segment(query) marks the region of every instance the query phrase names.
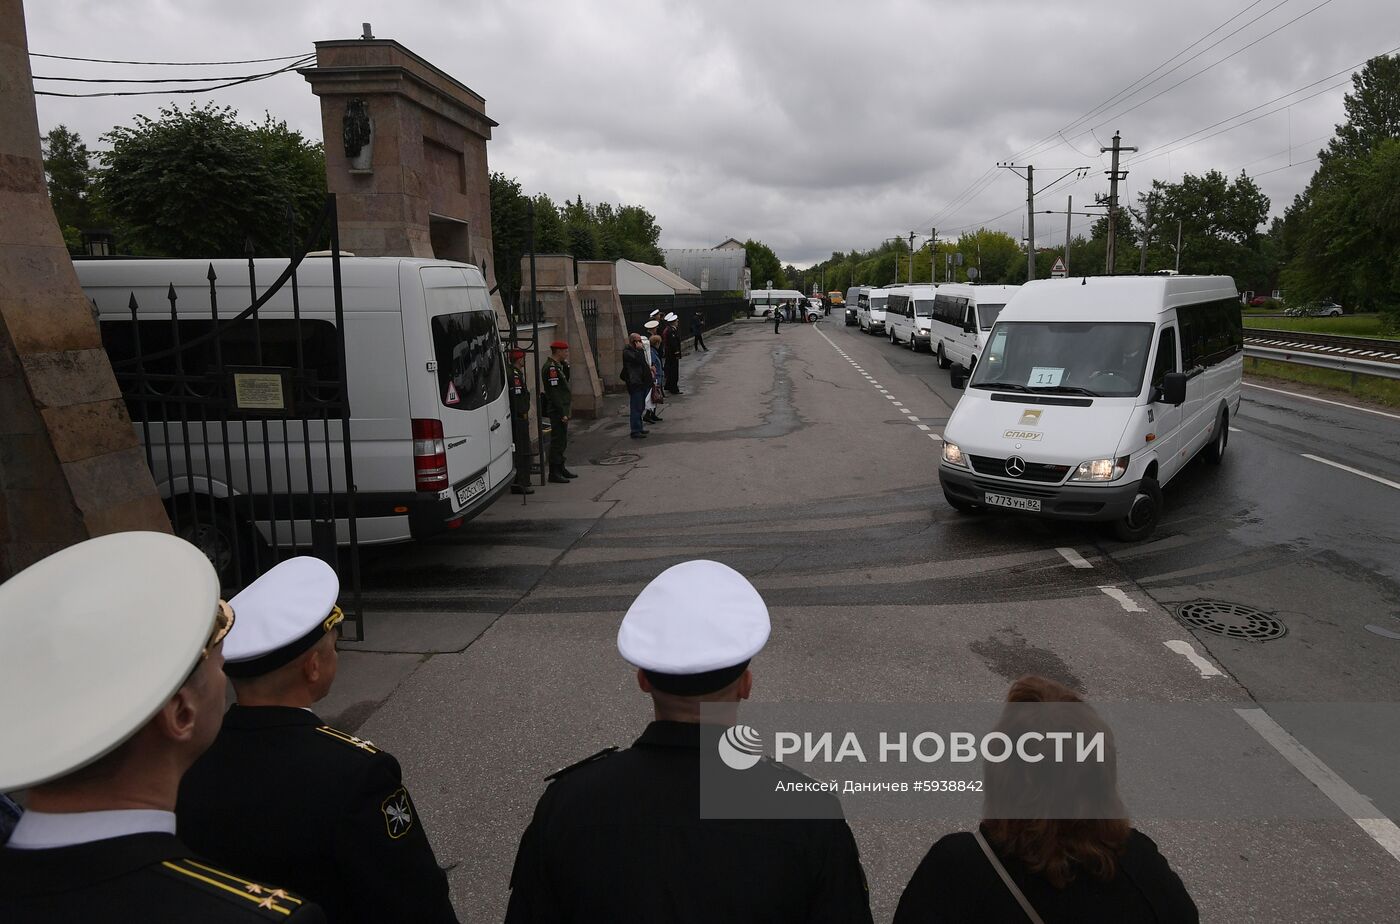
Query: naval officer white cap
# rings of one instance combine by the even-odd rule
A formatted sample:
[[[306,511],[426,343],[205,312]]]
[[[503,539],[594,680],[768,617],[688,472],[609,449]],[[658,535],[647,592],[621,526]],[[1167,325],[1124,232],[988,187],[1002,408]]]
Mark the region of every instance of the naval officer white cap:
[[[344,619],[336,603],[339,593],[338,577],[330,565],[317,558],[299,556],[281,562],[249,585],[231,600],[230,605],[243,616],[224,643],[225,673],[234,678],[261,676],[289,663],[314,645]]]
[[[664,319],[668,322],[674,322],[678,320],[678,316],[673,312],[666,314]]]
[[[648,330],[654,330],[658,328],[660,322],[654,319],[651,319],[644,323],[644,328]]]
[[[186,541],[162,532],[124,532],[87,540],[50,555],[0,584],[0,791],[20,790],[64,776],[113,751],[143,727],[185,682],[232,625],[232,610],[220,601],[218,574],[201,551]]]
[[[647,584],[628,610],[618,631],[618,650],[627,661],[643,670],[656,689],[681,695],[698,695],[720,690],[744,673],[750,659],[764,647],[771,631],[768,610],[759,593],[743,575],[722,563],[697,559],[670,567]]]

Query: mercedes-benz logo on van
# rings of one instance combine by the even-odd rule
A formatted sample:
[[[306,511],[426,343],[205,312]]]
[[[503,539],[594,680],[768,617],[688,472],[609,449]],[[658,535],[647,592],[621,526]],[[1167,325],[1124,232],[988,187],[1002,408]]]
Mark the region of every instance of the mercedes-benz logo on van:
[[[1018,456],[1012,456],[1007,459],[1005,465],[1005,471],[1009,476],[1018,478],[1025,474],[1026,466],[1025,460]]]

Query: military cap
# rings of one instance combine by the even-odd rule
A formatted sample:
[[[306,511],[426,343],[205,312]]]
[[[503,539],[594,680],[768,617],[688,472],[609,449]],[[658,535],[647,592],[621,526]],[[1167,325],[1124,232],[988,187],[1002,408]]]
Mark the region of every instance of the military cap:
[[[742,674],[751,658],[765,646],[771,628],[767,607],[758,592],[743,575],[723,564],[704,559],[681,563],[662,572],[645,587],[628,610],[618,631],[618,650],[626,660],[644,671],[655,688],[680,695],[697,695],[722,689]]]
[[[0,585],[0,785],[0,791],[15,791],[62,777],[111,752],[143,727],[184,683],[233,622],[232,610],[219,600],[219,578],[205,555],[189,542],[161,532],[124,532],[83,541],[46,557]]]
[[[334,569],[320,559],[304,556],[284,560],[254,581],[230,601],[230,605],[244,616],[228,635],[224,645],[225,673],[234,678],[261,676],[287,664],[316,644],[344,618],[337,604],[339,581]]]
[[[674,322],[678,320],[678,316],[673,312],[669,313],[664,317],[667,322]]]
[[[569,343],[561,340],[555,340],[550,345],[550,350],[565,350],[569,349]]]
[[[658,328],[660,322],[654,319],[646,321],[644,325],[645,329],[650,330],[654,330]]]
[[[522,358],[526,356],[526,351],[518,348],[509,349],[509,358],[513,361]]]

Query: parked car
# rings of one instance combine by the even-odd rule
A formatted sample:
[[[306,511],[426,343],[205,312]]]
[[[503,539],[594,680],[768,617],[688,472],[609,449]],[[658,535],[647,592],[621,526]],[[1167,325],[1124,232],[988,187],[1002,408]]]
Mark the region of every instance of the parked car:
[[[1309,312],[1312,316],[1335,317],[1340,316],[1345,313],[1343,307],[1338,303],[1329,299],[1324,301]]]
[[[816,321],[824,316],[824,311],[821,300],[818,298],[813,297],[807,299],[805,303],[805,319],[810,322]]]

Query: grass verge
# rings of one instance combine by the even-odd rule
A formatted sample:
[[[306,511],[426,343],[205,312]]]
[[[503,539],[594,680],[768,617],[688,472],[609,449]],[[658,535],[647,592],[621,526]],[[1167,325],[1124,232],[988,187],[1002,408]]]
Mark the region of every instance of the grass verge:
[[[1375,314],[1334,317],[1281,317],[1257,318],[1246,315],[1244,321],[1245,328],[1257,328],[1300,331],[1325,334],[1397,339],[1395,330],[1387,327],[1381,315]]]
[[[1344,396],[1350,396],[1391,408],[1400,408],[1400,381],[1334,370],[1246,357],[1244,370],[1248,376],[1284,383],[1298,383]]]

